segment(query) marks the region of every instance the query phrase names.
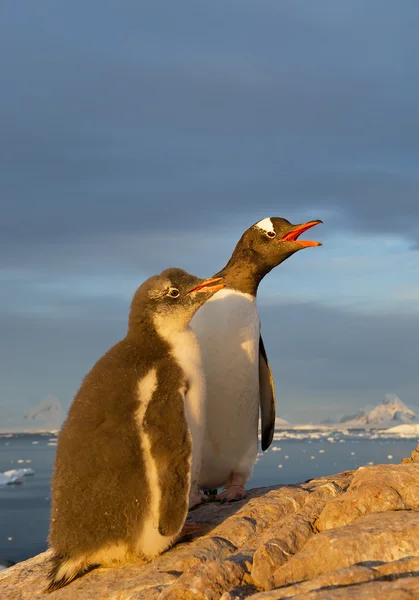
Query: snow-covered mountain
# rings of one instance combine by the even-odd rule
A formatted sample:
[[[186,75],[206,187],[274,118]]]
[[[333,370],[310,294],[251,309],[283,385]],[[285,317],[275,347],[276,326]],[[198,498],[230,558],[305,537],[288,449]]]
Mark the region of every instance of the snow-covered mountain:
[[[47,396],[25,414],[24,420],[29,422],[28,425],[28,429],[34,427],[45,430],[54,430],[60,428],[65,418],[65,412],[57,398],[54,396]]]
[[[0,434],[11,433],[20,433],[25,432],[29,433],[48,432],[56,431],[60,429],[67,413],[63,408],[58,400],[55,396],[50,395],[44,398],[23,415],[16,410],[10,414],[10,411],[6,410],[0,406]]]
[[[354,414],[345,416],[340,419],[340,423],[345,425],[356,426],[387,427],[403,424],[408,424],[417,423],[419,420],[416,414],[395,395],[386,395],[385,400],[370,411],[362,410]]]
[[[275,427],[281,427],[288,426],[289,424],[289,422],[282,418],[278,417],[276,417],[275,422]]]

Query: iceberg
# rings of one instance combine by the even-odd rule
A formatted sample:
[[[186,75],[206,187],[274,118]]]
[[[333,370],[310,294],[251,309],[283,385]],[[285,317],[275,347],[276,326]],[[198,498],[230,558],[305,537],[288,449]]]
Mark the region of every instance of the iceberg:
[[[395,434],[401,437],[415,437],[419,435],[419,424],[401,424],[387,429],[378,433],[389,434]]]
[[[6,471],[0,474],[0,485],[20,484],[23,483],[23,478],[26,476],[30,476],[35,474],[34,470],[30,468],[23,468],[21,469],[15,469]]]

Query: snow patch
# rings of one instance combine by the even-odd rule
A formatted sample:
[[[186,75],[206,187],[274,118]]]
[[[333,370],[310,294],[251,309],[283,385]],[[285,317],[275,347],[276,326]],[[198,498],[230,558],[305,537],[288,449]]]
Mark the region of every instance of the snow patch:
[[[419,424],[402,424],[404,425],[400,425],[392,427],[386,430],[387,433],[409,434],[419,434]]]
[[[382,430],[376,431],[373,436],[370,437],[373,439],[391,437],[410,438],[414,438],[419,436],[419,424],[402,424]]]

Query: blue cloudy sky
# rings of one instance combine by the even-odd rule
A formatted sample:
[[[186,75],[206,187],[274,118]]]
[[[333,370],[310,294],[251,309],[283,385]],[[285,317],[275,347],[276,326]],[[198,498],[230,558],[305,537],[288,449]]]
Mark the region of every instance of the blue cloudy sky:
[[[293,421],[318,420],[381,401],[386,393],[396,393],[408,404],[419,404],[419,46],[417,1],[302,0],[142,0],[24,1],[0,3],[0,287],[0,417],[4,423],[51,393],[67,408],[83,376],[103,351],[124,335],[130,296],[144,278],[169,266],[179,266],[204,277],[223,267],[242,232],[252,223],[267,216],[283,216],[294,222],[319,218],[325,223],[312,232],[325,246],[300,251],[263,281],[258,295],[262,326],[276,381],[280,415]]]

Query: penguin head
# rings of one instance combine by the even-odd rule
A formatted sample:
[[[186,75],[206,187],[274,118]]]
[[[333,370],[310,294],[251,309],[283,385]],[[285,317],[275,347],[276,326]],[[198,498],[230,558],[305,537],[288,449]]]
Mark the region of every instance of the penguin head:
[[[153,322],[156,317],[166,319],[181,326],[187,325],[194,314],[214,293],[224,287],[225,283],[222,277],[203,279],[196,277],[176,267],[164,270],[160,275],[152,276],[139,287],[133,297],[129,319],[129,329],[152,316]]]
[[[283,218],[277,217],[266,218],[254,224],[251,228],[247,230],[243,236],[242,241],[245,246],[247,245],[262,258],[270,268],[277,266],[296,252],[304,248],[318,246],[322,246],[321,242],[298,239],[300,235],[309,229],[321,223],[321,219],[295,225]]]
[[[323,222],[318,220],[296,225],[291,224],[288,220],[278,217],[271,217],[259,221],[246,230],[237,244],[228,263],[217,275],[222,276],[226,279],[228,287],[242,292],[256,295],[259,283],[265,275],[288,258],[297,251],[310,246],[322,246],[320,242],[310,241],[298,239],[301,234],[312,227]]]

